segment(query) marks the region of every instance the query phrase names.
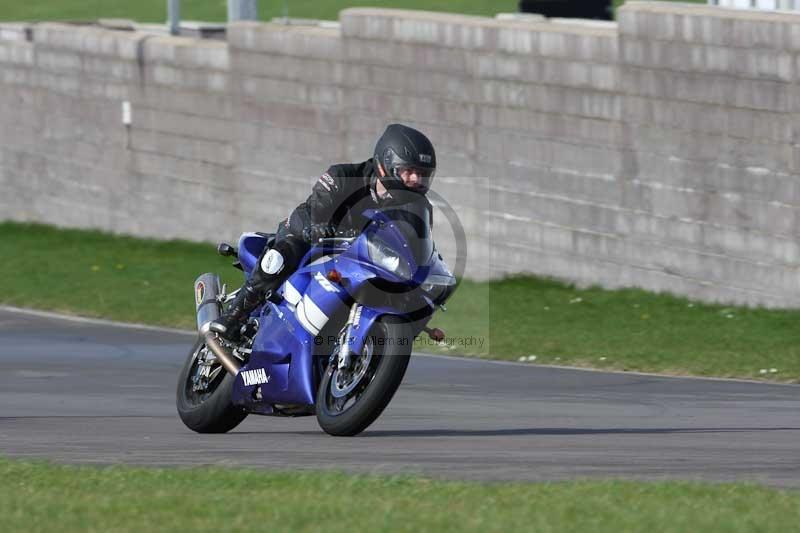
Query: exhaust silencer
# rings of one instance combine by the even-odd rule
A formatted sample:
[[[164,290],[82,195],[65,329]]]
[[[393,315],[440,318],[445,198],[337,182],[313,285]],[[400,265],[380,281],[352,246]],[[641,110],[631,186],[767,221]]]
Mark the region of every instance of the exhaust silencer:
[[[222,312],[222,306],[218,299],[222,289],[218,275],[211,273],[206,273],[197,278],[194,285],[198,330],[205,340],[207,346],[218,359],[227,372],[236,376],[241,368],[241,362],[229,353],[219,342],[214,333],[209,331],[208,327],[210,323],[220,317]]]
[[[222,310],[222,306],[218,299],[221,289],[220,279],[218,275],[211,273],[206,273],[197,278],[194,284],[194,292],[196,305],[197,321],[198,330],[203,334],[207,332],[207,325],[221,316]]]

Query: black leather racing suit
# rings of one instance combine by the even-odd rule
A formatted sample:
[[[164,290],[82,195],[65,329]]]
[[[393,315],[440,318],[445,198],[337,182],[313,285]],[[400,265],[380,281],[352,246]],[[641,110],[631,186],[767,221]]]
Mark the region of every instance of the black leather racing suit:
[[[318,225],[331,225],[338,230],[353,230],[360,232],[369,222],[362,214],[366,209],[381,207],[392,200],[381,200],[375,191],[376,171],[373,158],[358,164],[340,164],[331,166],[316,182],[309,197],[291,212],[289,217],[279,224],[273,248],[280,252],[284,260],[284,268],[276,275],[266,275],[258,265],[253,274],[261,290],[274,290],[296,270],[310,246],[302,239],[303,229]],[[433,211],[426,197],[420,195],[418,201],[425,202],[428,212]]]

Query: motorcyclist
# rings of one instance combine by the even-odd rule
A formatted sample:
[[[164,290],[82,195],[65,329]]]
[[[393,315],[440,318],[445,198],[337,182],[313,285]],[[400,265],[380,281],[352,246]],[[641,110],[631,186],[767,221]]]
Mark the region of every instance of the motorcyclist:
[[[316,182],[309,197],[294,210],[287,219],[279,224],[274,245],[263,252],[250,277],[241,288],[223,315],[210,324],[210,329],[228,340],[236,340],[245,321],[252,311],[264,301],[266,295],[278,288],[296,269],[312,243],[343,230],[361,231],[368,221],[361,216],[365,209],[405,204],[411,202],[423,202],[430,214],[432,209],[426,197],[435,173],[436,159],[433,145],[423,133],[402,124],[390,124],[376,144],[373,158],[358,164],[342,164],[331,166]]]

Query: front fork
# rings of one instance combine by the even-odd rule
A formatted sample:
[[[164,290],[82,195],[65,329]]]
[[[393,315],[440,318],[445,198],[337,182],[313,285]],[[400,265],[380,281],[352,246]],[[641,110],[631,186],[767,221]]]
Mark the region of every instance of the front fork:
[[[358,303],[354,303],[350,311],[348,319],[342,330],[337,366],[341,370],[346,369],[350,365],[353,337],[353,330],[358,328],[358,324],[360,320],[362,306]]]
[[[340,349],[338,355],[337,366],[340,370],[349,367],[353,352],[360,353],[364,348],[366,337],[372,325],[383,313],[370,308],[365,309],[361,304],[354,303],[350,310],[348,319],[340,333]],[[445,338],[445,332],[438,328],[430,328],[426,326],[422,330],[428,334],[431,339],[437,342],[442,342]]]

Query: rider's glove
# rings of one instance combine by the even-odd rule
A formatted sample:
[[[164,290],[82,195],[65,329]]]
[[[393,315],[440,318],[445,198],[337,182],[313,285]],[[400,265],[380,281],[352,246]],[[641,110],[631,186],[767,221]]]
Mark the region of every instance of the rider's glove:
[[[334,227],[328,224],[314,224],[303,229],[302,237],[305,242],[310,243],[315,243],[320,239],[333,237],[336,235],[336,231]]]

